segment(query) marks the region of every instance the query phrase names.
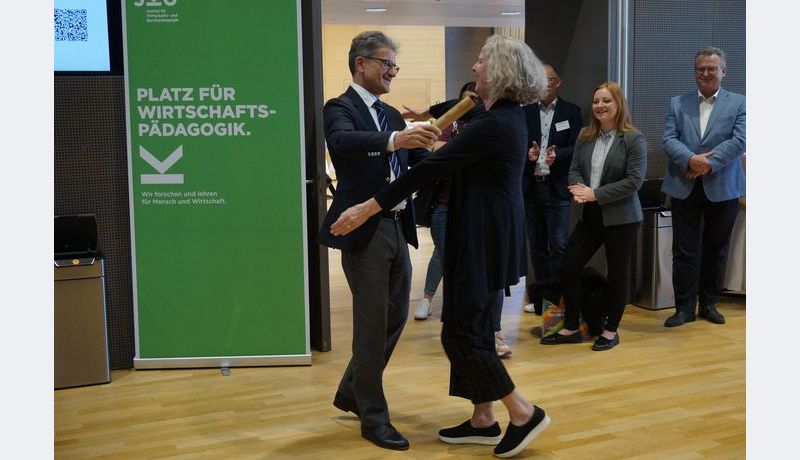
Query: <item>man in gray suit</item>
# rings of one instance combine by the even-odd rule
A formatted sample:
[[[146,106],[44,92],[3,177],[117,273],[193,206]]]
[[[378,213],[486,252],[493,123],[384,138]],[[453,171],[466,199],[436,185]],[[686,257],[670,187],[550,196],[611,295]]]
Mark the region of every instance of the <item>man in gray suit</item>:
[[[724,324],[725,320],[715,307],[717,296],[721,289],[730,236],[738,210],[738,198],[745,195],[745,178],[740,159],[746,149],[746,121],[745,96],[722,89],[721,82],[727,72],[725,54],[720,48],[707,47],[699,50],[695,56],[695,75],[698,91],[672,98],[666,119],[663,137],[663,150],[671,161],[661,190],[672,198],[673,236],[673,284],[677,311],[665,321],[665,327],[676,327],[695,320],[695,305],[699,302],[698,316],[716,324]]]

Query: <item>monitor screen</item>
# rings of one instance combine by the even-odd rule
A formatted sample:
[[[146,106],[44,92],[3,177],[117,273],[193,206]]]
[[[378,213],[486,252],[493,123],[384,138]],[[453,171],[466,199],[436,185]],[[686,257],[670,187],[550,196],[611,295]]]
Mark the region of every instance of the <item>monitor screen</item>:
[[[54,70],[58,72],[111,72],[111,62],[109,46],[109,24],[106,0],[54,0]]]

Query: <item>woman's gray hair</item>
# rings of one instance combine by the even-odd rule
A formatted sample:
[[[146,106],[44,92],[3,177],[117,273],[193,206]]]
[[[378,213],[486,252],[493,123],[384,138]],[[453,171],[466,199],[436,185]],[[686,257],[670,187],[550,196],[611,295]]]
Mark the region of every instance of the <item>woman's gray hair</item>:
[[[505,36],[491,35],[486,41],[482,50],[483,56],[486,61],[487,96],[493,99],[505,98],[526,105],[536,101],[545,94],[547,85],[547,78],[545,70],[541,62],[528,45],[517,39]]]
[[[358,56],[369,57],[373,57],[376,51],[382,48],[387,48],[396,53],[398,49],[396,42],[382,32],[378,31],[365,31],[353,38],[349,52],[348,65],[352,76],[355,72],[355,61]]]

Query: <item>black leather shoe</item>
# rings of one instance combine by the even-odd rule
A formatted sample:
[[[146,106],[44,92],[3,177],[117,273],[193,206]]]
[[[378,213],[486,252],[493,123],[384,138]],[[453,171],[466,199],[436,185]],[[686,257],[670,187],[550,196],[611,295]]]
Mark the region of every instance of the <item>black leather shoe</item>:
[[[361,426],[361,434],[363,438],[368,440],[381,448],[396,450],[405,450],[409,449],[409,441],[401,435],[391,424],[387,424],[372,428]]]
[[[723,315],[717,311],[714,305],[709,305],[704,307],[702,305],[699,309],[698,316],[711,322],[715,324],[725,324],[725,319]]]
[[[619,334],[617,333],[613,339],[607,339],[601,335],[597,338],[592,347],[592,350],[597,351],[603,351],[608,350],[614,347],[620,343]]]
[[[695,321],[695,315],[689,315],[681,311],[675,311],[677,312],[665,320],[664,327],[677,327],[683,325],[684,323],[691,322]]]
[[[582,335],[580,330],[578,330],[573,333],[568,335],[564,335],[557,333],[544,337],[540,341],[541,344],[547,345],[551,345],[571,343],[581,343],[583,339],[582,340]]]
[[[354,400],[348,398],[337,392],[334,399],[333,404],[335,407],[345,412],[351,412],[360,418],[360,415],[357,404]]]

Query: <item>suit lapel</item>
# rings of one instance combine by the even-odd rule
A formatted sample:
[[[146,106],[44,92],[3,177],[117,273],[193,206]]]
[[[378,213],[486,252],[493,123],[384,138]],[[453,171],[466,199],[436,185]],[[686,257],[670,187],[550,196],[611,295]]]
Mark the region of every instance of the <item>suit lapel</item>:
[[[715,102],[708,120],[705,132],[701,139],[701,142],[707,137],[712,130],[714,124],[719,118],[721,113],[724,113],[728,104],[730,101],[730,96],[728,92],[722,89],[720,89],[719,93]]]
[[[621,149],[623,135],[625,134],[621,132],[617,132],[607,155],[604,161],[601,177],[601,182],[603,177],[605,177],[607,173],[614,156],[618,154]]]
[[[531,124],[530,128],[533,135],[530,137],[538,143],[536,144],[541,144],[541,139],[542,135],[541,130],[541,124],[540,111],[538,101],[535,105],[531,119]]]
[[[586,185],[589,185],[591,178],[592,158],[595,146],[598,140],[598,138],[588,143],[582,145],[586,152],[583,156],[582,154],[583,162],[584,177],[586,181]]]
[[[344,95],[349,98],[358,112],[361,116],[364,123],[372,131],[379,131],[368,108],[358,93],[357,93],[350,85]]]
[[[550,139],[554,139],[556,132],[556,124],[561,114],[562,109],[562,105],[560,102],[560,98],[556,102],[554,109],[553,116],[551,120],[548,136],[548,146],[550,143]]]
[[[692,128],[693,128],[698,140],[701,136],[700,127],[699,102],[699,97],[696,91],[695,93],[688,95],[690,99],[688,104],[686,104],[686,110],[689,117],[691,121]]]

